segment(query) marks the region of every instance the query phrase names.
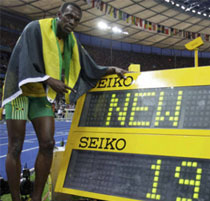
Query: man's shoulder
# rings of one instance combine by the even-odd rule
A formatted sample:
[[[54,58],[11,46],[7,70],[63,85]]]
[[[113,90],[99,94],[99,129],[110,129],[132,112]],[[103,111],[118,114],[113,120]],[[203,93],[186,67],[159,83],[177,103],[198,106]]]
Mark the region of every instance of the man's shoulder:
[[[32,21],[26,25],[25,29],[24,27],[24,32],[33,31],[38,28],[39,28],[39,21],[37,20],[33,20],[35,21]]]
[[[54,19],[52,18],[44,18],[46,19],[35,20],[30,22],[25,28],[26,29],[35,29],[40,28],[40,23],[44,23],[42,24],[48,23],[52,23],[50,22]]]

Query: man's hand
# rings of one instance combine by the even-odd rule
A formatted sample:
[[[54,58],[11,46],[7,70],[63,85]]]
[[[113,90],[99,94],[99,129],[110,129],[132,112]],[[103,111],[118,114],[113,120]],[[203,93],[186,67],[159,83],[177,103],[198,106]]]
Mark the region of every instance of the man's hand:
[[[67,93],[68,93],[68,90],[70,90],[75,93],[77,93],[76,90],[75,90],[72,88],[66,85],[61,81],[50,77],[51,78],[47,79],[44,83],[45,83],[50,86],[53,90],[60,94]]]
[[[106,75],[115,74],[119,75],[117,76],[124,79],[128,78],[123,74],[130,72],[124,69],[119,68],[114,66],[111,66],[109,67],[108,68]]]

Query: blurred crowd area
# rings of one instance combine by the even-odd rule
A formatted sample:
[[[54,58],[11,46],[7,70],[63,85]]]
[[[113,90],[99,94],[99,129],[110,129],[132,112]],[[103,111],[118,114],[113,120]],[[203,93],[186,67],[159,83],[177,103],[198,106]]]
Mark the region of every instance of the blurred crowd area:
[[[84,45],[84,47],[95,61],[98,64],[104,66],[117,66],[122,68],[127,69],[130,64],[141,64],[141,71],[146,71],[166,69],[172,69],[177,68],[190,67],[194,66],[194,57],[188,57],[168,56],[156,54],[149,54],[132,52],[115,50],[110,48],[95,47],[91,46]],[[0,58],[0,101],[2,98],[2,89],[5,78],[7,67],[11,53],[24,27],[28,24],[29,20],[25,19],[24,17],[20,17],[7,13],[3,11],[0,16],[2,20],[0,20]],[[56,118],[69,118],[74,110],[75,105],[66,105],[62,97],[58,97],[58,98],[53,106],[55,111]],[[209,58],[199,58],[199,66],[205,66],[210,65],[210,61]],[[1,106],[1,100],[0,103]]]
[[[55,118],[58,120],[67,119],[72,120],[75,108],[75,104],[66,104],[64,98],[65,97],[57,97],[55,102],[54,102],[52,106],[53,106],[53,110],[55,115]]]
[[[120,67],[126,69],[127,69],[130,64],[140,64],[141,66],[141,71],[149,71],[153,70],[170,69],[188,67],[193,67],[194,65],[194,58],[192,57],[188,57],[168,56],[156,54],[148,54],[132,52],[120,51],[116,50],[112,50],[112,53],[110,49],[101,48],[88,46],[85,45],[85,48],[96,62],[97,64],[107,66],[111,65]],[[200,58],[199,61],[199,66],[205,66],[210,64],[210,60],[206,58]],[[112,61],[112,63],[109,62]],[[111,57],[112,54],[112,58]]]

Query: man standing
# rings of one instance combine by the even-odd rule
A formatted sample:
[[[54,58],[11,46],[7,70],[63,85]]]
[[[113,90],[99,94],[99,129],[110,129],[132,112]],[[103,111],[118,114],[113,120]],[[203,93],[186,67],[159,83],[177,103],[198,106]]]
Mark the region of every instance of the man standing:
[[[80,21],[82,14],[80,7],[73,3],[64,3],[58,12],[58,18],[50,18],[32,22],[27,25],[20,37],[14,49],[8,66],[3,95],[3,105],[6,111],[6,118],[8,133],[8,152],[6,162],[6,169],[11,195],[13,201],[20,201],[20,179],[21,167],[20,156],[24,140],[26,121],[31,120],[37,136],[39,144],[39,150],[35,164],[35,178],[34,189],[32,195],[32,201],[41,201],[42,194],[50,169],[52,161],[54,144],[54,115],[52,109],[52,103],[55,99],[57,94],[65,94],[66,103],[74,102],[89,89],[95,86],[97,80],[104,75],[113,74],[117,73],[119,77],[124,78],[125,70],[115,67],[106,67],[98,66],[91,58],[86,51],[75,38],[73,31]]]

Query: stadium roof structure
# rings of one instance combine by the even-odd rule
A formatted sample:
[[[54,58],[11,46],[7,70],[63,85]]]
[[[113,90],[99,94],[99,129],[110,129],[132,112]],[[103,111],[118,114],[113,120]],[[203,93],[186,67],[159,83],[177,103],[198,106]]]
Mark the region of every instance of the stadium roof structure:
[[[178,49],[183,50],[185,49],[184,45],[198,36],[202,36],[204,40],[204,44],[199,50],[210,52],[210,0],[130,0],[52,0],[1,0],[0,8],[7,11],[20,14],[30,19],[37,19],[56,16],[58,9],[63,2],[73,2],[79,5],[83,11],[83,16],[81,22],[75,31],[93,36],[121,41],[131,43],[152,46],[162,48]],[[110,27],[116,26],[129,34],[113,34],[107,31],[98,30],[97,23],[102,20],[107,23]]]

